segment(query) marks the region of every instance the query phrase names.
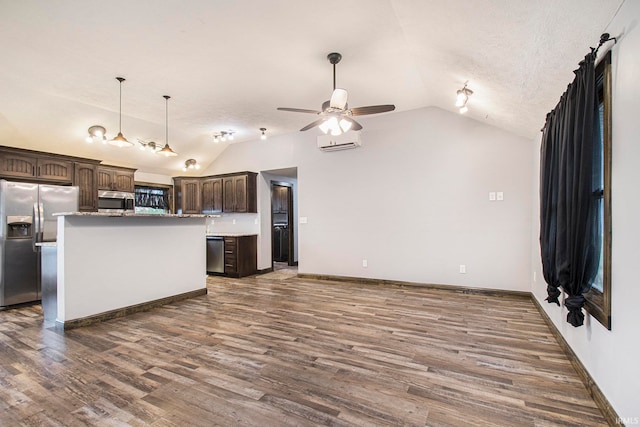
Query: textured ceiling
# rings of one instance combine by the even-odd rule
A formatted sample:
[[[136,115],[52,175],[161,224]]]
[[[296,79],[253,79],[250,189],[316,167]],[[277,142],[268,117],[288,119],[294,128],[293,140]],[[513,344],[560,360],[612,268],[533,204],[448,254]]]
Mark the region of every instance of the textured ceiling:
[[[349,106],[394,103],[397,111],[433,106],[454,111],[455,92],[467,81],[474,94],[469,103],[469,117],[533,139],[568,83],[579,61],[596,42],[624,0],[325,0],[321,2],[306,0],[80,0],[0,0],[0,144],[99,159],[112,164],[128,165],[146,172],[176,175],[186,159],[195,158],[206,168],[228,143],[213,144],[211,134],[224,130],[236,131],[235,143],[258,139],[260,126],[267,128],[269,136],[294,132],[314,119],[311,115],[275,111],[278,106],[317,109],[332,93],[332,69],[325,56],[335,50],[344,56],[337,68],[337,85],[349,90]],[[95,123],[105,126],[110,136],[118,132],[118,84],[114,77],[123,75],[122,130],[127,139],[165,141],[165,94],[173,96],[169,103],[169,143],[180,156],[168,159],[140,151],[85,143],[86,129]]]

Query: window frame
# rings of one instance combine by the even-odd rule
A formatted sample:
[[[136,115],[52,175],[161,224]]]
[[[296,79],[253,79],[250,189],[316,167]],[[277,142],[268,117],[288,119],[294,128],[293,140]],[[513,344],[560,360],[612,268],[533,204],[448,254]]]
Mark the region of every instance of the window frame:
[[[611,51],[609,50],[595,68],[597,82],[602,75],[603,105],[604,103],[603,138],[603,179],[604,183],[603,194],[604,203],[603,210],[603,250],[601,255],[603,259],[603,291],[593,288],[583,295],[586,299],[585,309],[605,327],[611,331],[611,246],[612,241],[611,206],[611,176],[612,154],[612,94]]]

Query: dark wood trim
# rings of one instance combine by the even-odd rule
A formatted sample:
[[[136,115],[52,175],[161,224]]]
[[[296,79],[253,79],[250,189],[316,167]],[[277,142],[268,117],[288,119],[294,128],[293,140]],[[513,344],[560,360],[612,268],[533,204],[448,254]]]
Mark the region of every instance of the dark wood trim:
[[[159,299],[146,302],[109,311],[81,318],[67,321],[60,321],[56,320],[55,328],[66,330],[90,325],[117,318],[124,317],[131,314],[148,310],[178,301],[196,297],[207,294],[207,287]]]
[[[29,155],[36,156],[46,156],[54,159],[86,163],[100,164],[101,160],[77,157],[68,155],[33,150],[15,147],[5,146],[0,146],[0,150],[7,151]]]
[[[490,296],[501,297],[506,296],[524,298],[529,299],[531,296],[530,292],[522,291],[507,290],[484,288],[474,288],[455,285],[434,284],[411,282],[392,280],[354,277],[298,273],[298,278],[303,279],[308,279],[341,282],[347,282],[376,285],[393,286],[400,286],[421,287],[433,289],[446,290],[457,293],[486,295]]]
[[[531,298],[534,304],[553,335],[572,365],[596,404],[602,412],[610,426],[623,426],[621,419],[602,392],[587,370],[570,346],[566,341],[535,296],[531,293]]]

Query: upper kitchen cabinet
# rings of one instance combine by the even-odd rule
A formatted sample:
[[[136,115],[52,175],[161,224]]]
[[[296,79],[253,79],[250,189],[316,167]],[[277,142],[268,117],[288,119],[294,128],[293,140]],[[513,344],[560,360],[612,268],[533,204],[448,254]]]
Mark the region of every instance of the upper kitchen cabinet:
[[[252,172],[245,172],[223,177],[223,212],[249,213],[253,213],[257,212],[257,184],[256,180],[257,174]]]
[[[201,178],[174,178],[175,204],[176,202],[175,211],[179,214],[198,214],[202,213],[201,194]]]
[[[96,174],[97,170],[97,165],[94,163],[85,163],[75,162],[75,169],[74,180],[73,184],[79,187],[79,211],[97,211],[98,207],[97,180]]]
[[[72,161],[60,159],[44,154],[24,154],[19,152],[0,150],[0,173],[3,177],[33,180],[69,184],[73,182],[74,164]]]
[[[209,177],[205,178],[202,178],[201,182],[202,196],[202,213],[207,214],[221,213],[223,210],[223,178],[218,178]]]
[[[273,213],[288,213],[289,209],[289,204],[288,195],[289,189],[284,186],[277,185],[273,187],[272,194],[272,209]]]
[[[100,165],[97,170],[97,182],[98,190],[107,190],[127,192],[134,192],[135,185],[134,174],[136,169],[111,166],[106,166]]]

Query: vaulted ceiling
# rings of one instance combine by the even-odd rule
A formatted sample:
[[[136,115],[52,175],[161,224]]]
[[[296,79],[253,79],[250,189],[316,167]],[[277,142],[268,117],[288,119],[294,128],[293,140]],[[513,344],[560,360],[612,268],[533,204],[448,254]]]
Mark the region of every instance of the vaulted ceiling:
[[[0,0],[0,144],[103,160],[107,163],[135,167],[146,172],[176,175],[186,159],[195,158],[206,168],[224,149],[228,143],[213,144],[213,133],[234,130],[236,144],[258,139],[261,126],[272,136],[295,132],[315,118],[311,115],[276,111],[277,107],[319,108],[332,92],[332,68],[325,56],[334,50],[344,55],[337,67],[337,85],[348,90],[350,107],[391,103],[400,111],[432,106],[454,111],[455,92],[467,81],[474,94],[469,102],[469,117],[533,139],[569,82],[579,61],[596,42],[624,0],[323,0],[187,0]],[[118,75],[127,78],[122,87],[122,132],[130,140],[165,142],[165,95],[169,95],[169,144],[180,156],[168,159],[138,150],[84,142],[89,125],[101,124],[111,137],[118,132]]]

